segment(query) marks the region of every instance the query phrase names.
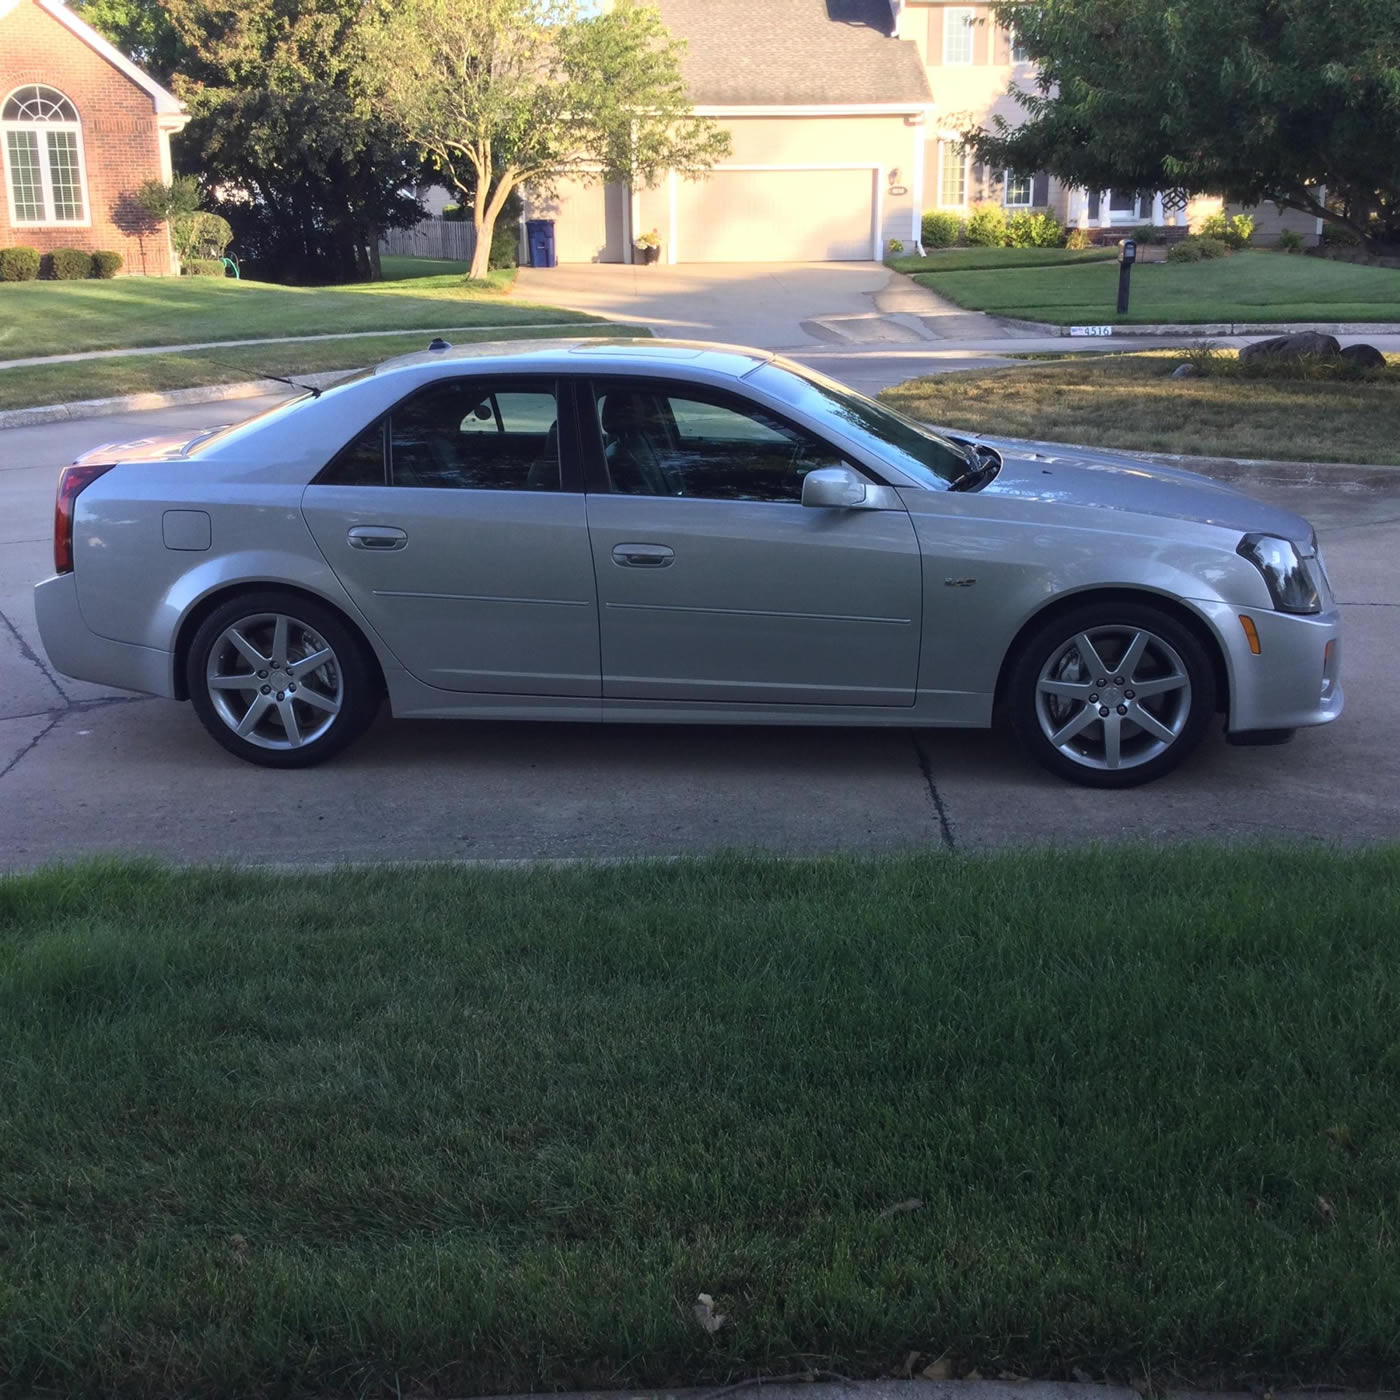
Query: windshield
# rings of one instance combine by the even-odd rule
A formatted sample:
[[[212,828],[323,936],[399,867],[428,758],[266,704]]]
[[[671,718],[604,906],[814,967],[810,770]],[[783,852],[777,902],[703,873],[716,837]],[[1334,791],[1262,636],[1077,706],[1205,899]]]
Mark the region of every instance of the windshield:
[[[834,415],[839,421],[840,430],[874,455],[892,464],[916,481],[931,488],[946,487],[975,464],[961,447],[928,427],[813,370],[779,357],[745,376],[747,380],[801,410],[816,415]]]
[[[235,441],[249,430],[260,427],[271,421],[284,416],[315,400],[317,396],[309,390],[302,390],[268,408],[234,423],[216,428],[193,439],[187,446],[185,455],[190,456]],[[325,397],[346,386],[374,373],[373,369],[364,369],[336,381],[335,385],[322,391],[321,396]]]

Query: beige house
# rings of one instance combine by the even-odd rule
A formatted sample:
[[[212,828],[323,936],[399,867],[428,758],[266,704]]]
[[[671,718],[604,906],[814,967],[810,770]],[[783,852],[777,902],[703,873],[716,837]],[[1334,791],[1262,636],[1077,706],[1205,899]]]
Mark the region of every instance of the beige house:
[[[1088,191],[1072,189],[1042,173],[1011,173],[988,170],[960,150],[958,133],[974,125],[988,125],[998,115],[1014,126],[1024,112],[1009,90],[1012,83],[1028,88],[1034,82],[1034,67],[1011,32],[998,26],[988,5],[959,3],[955,0],[890,0],[896,36],[915,44],[925,67],[936,102],[926,131],[925,175],[926,207],[959,212],[982,200],[1001,204],[1008,209],[1050,209],[1065,225],[1084,229],[1097,238],[1115,238],[1137,225],[1190,228],[1223,208],[1220,198],[1171,192],[1142,195],[1135,191]],[[1267,204],[1251,210],[1256,220],[1256,242],[1274,242],[1283,228],[1295,229],[1312,243],[1320,232],[1317,219]]]
[[[702,181],[670,174],[654,189],[573,182],[560,186],[552,199],[530,199],[526,218],[555,218],[556,255],[561,262],[626,262],[641,260],[634,239],[655,229],[664,262],[830,261],[880,259],[894,239],[911,249],[918,240],[925,193],[927,118],[933,99],[918,46],[896,36],[890,0],[654,0],[671,34],[686,41],[683,71],[696,112],[719,122],[733,138],[731,154]]]

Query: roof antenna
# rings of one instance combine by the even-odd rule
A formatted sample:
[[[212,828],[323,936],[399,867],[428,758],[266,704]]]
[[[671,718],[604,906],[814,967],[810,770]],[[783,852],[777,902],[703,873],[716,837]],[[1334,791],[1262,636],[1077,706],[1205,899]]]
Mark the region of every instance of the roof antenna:
[[[429,344],[427,348],[432,352],[440,352],[452,348],[450,343],[440,337],[435,337]]]

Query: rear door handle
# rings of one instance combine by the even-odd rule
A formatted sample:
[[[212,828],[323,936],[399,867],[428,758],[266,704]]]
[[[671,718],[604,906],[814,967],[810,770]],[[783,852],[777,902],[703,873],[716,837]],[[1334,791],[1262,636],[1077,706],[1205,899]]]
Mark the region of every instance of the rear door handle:
[[[350,547],[364,550],[385,551],[404,549],[408,542],[408,537],[405,531],[397,527],[377,526],[357,526],[349,529],[347,537]]]
[[[670,566],[674,560],[674,551],[669,547],[663,545],[640,543],[626,543],[613,546],[612,557],[615,563],[625,567],[648,568],[660,568]]]

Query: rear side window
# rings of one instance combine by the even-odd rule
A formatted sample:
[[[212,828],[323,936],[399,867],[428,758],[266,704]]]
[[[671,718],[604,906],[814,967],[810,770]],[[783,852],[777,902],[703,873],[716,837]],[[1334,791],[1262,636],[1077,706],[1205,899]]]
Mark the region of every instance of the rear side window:
[[[317,484],[361,486],[383,486],[388,483],[384,447],[386,419],[381,418],[367,428],[338,453],[316,478]]]
[[[559,491],[561,487],[557,390],[554,382],[482,379],[437,381],[400,404],[390,413],[388,437],[389,481],[396,487],[447,489]]]

